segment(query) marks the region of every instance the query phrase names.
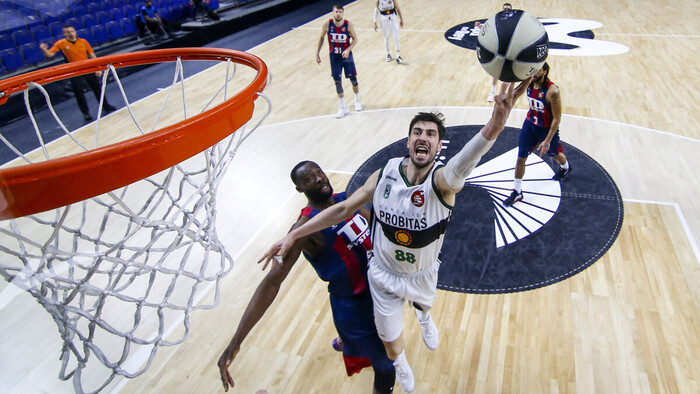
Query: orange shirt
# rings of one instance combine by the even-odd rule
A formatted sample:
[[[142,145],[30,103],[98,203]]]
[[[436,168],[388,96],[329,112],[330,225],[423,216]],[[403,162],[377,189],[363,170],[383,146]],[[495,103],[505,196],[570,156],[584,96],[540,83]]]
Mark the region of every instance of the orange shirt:
[[[51,53],[56,53],[61,50],[69,62],[73,62],[88,59],[88,53],[92,54],[93,50],[90,45],[86,40],[79,38],[73,43],[70,42],[64,38],[57,41],[49,50]]]

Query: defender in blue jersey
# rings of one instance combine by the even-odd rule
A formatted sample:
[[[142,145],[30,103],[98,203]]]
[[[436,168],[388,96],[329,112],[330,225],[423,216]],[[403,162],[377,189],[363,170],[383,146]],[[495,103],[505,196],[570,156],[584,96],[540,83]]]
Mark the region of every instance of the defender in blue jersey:
[[[344,8],[340,5],[333,5],[333,18],[327,21],[323,25],[321,34],[318,44],[316,58],[316,63],[321,64],[320,51],[327,36],[329,44],[331,75],[335,83],[340,105],[336,118],[341,118],[350,113],[344,99],[344,91],[342,85],[342,72],[344,71],[346,78],[350,79],[355,96],[355,110],[358,112],[363,109],[360,99],[359,90],[359,85],[356,77],[357,73],[353,57],[352,50],[357,45],[357,37],[353,25],[350,21],[344,19]]]
[[[561,119],[562,106],[559,88],[549,78],[549,65],[545,62],[542,68],[534,75],[534,79],[527,89],[526,96],[528,100],[529,110],[520,134],[518,156],[516,163],[514,184],[511,195],[502,202],[506,207],[511,206],[516,202],[523,200],[522,182],[525,173],[527,156],[538,148],[540,158],[546,153],[558,163],[560,167],[552,179],[558,181],[564,180],[571,173],[571,168],[563,152],[559,137],[559,126]]]
[[[343,345],[343,355],[348,376],[360,371],[364,367],[371,365],[375,372],[374,393],[392,393],[395,380],[395,371],[392,360],[387,357],[384,347],[378,336],[373,317],[373,305],[367,281],[368,260],[367,251],[372,248],[367,220],[357,210],[350,217],[299,240],[285,257],[281,264],[272,264],[272,268],[258,287],[243,316],[235,334],[220,358],[218,364],[225,391],[234,382],[227,369],[241,347],[241,343],[273,302],[281,285],[302,252],[322,280],[327,281],[333,319]],[[299,227],[325,209],[346,199],[346,193],[333,194],[333,190],[324,172],[316,163],[305,161],[296,165],[290,174],[298,191],[306,195],[308,203],[291,229]]]

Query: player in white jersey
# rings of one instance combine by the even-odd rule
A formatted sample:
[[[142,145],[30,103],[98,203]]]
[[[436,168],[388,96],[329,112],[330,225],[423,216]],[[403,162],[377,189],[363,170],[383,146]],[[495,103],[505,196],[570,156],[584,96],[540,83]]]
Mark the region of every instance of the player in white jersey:
[[[384,37],[384,41],[387,53],[386,61],[389,62],[392,60],[390,52],[389,34],[393,36],[396,55],[396,62],[400,64],[404,62],[403,58],[400,55],[399,26],[403,28],[404,25],[402,15],[398,4],[396,0],[377,0],[374,9],[373,17],[374,21],[374,27],[375,33],[378,29],[377,22],[377,15],[380,14],[380,21]]]
[[[376,171],[346,200],[329,207],[301,226],[289,232],[286,237],[272,246],[260,260],[268,264],[272,259],[280,260],[300,238],[335,224],[372,200],[374,220],[372,230],[373,256],[370,261],[368,279],[374,303],[374,316],[378,333],[384,344],[389,358],[395,361],[396,377],[404,391],[411,392],[415,385],[412,371],[405,356],[402,332],[404,302],[408,299],[417,309],[417,315],[422,327],[424,341],[429,348],[436,349],[438,342],[437,330],[429,312],[437,292],[438,257],[445,229],[457,193],[463,188],[465,179],[502,131],[515,101],[525,91],[531,79],[516,86],[502,83],[500,94],[496,97],[491,119],[445,166],[436,164],[435,159],[441,148],[445,128],[441,114],[419,113],[410,123],[407,145],[409,156],[391,159],[383,168]]]

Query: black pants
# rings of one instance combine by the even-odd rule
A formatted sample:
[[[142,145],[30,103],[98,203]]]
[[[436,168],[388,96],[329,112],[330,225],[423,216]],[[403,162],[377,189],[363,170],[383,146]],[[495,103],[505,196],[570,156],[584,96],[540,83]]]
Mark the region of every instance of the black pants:
[[[77,76],[70,79],[74,94],[80,110],[85,115],[89,115],[89,108],[83,90],[84,84],[87,84],[94,94],[97,101],[99,102],[101,94],[101,87],[97,77],[94,73],[91,73],[83,75]],[[103,109],[110,106],[106,96],[105,96],[103,104]]]

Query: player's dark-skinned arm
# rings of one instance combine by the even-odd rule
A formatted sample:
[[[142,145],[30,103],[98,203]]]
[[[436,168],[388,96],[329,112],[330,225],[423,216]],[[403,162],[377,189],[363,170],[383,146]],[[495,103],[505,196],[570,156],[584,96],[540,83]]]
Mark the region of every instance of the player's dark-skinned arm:
[[[238,353],[241,345],[243,341],[269,308],[279,292],[282,283],[285,279],[299,257],[302,250],[302,246],[303,242],[298,242],[289,252],[285,257],[283,264],[273,264],[271,269],[258,286],[243,315],[236,331],[233,337],[219,359],[217,364],[219,368],[221,380],[225,391],[228,391],[229,386],[233,387],[234,383],[233,379],[228,370],[228,368]],[[302,217],[292,228],[293,229],[307,219]]]
[[[550,104],[552,113],[552,117],[548,134],[538,147],[539,151],[539,156],[542,157],[549,151],[551,141],[559,127],[561,119],[562,110],[562,106],[559,88],[557,85],[552,85],[548,90],[546,99]]]
[[[377,184],[379,171],[375,171],[367,180],[364,185],[359,188],[350,196],[346,200],[335,204],[325,209],[304,224],[292,230],[284,238],[273,245],[263,256],[257,263],[264,262],[263,270],[277,256],[283,256],[284,261],[287,261],[286,254],[290,251],[297,241],[309,235],[336,224],[350,217],[367,203],[371,201]]]
[[[350,53],[356,45],[358,41],[357,36],[354,29],[354,25],[350,22],[348,20],[348,34],[350,35],[351,39],[350,46],[349,44],[348,48],[343,51],[342,56],[344,58],[348,58]]]
[[[321,65],[320,51],[323,45],[326,36],[328,31],[329,23],[327,20],[323,25],[321,35],[319,39],[317,48],[316,57],[316,62]]]

